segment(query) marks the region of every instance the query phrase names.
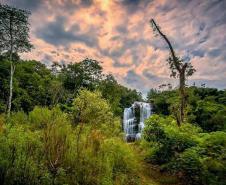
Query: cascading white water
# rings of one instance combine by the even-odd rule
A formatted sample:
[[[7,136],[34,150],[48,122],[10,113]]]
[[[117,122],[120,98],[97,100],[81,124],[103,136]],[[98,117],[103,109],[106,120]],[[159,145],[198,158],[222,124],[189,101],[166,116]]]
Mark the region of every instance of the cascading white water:
[[[144,121],[151,116],[151,104],[143,102],[134,102],[134,103],[130,108],[126,108],[124,109],[123,124],[123,128],[126,135],[126,140],[132,140],[139,139],[141,136],[142,131],[144,127]],[[135,108],[139,109],[139,118],[136,117]]]

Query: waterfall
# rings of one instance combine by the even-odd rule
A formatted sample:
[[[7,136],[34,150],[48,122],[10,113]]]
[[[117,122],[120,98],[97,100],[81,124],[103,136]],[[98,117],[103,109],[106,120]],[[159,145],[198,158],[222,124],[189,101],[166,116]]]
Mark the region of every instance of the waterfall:
[[[132,141],[140,138],[141,136],[142,131],[144,127],[144,121],[151,116],[151,104],[143,102],[134,102],[132,106],[130,108],[126,108],[124,109],[123,124],[123,129],[125,133],[127,142],[128,141]]]

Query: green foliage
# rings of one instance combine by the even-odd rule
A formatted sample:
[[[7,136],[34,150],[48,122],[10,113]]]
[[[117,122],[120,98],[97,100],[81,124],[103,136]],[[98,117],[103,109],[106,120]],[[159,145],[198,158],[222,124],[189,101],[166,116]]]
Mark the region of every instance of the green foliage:
[[[9,79],[10,78],[5,78],[10,75],[9,71],[10,67],[10,62],[6,61],[8,60],[1,59],[0,66],[0,112],[2,113],[6,111],[6,105],[8,98],[9,81]]]
[[[200,126],[206,131],[210,132],[213,131],[221,130],[225,130],[226,123],[226,119],[225,115],[226,111],[226,107],[224,103],[220,102],[226,97],[225,91],[218,91],[217,89],[209,88],[202,88],[190,87],[188,93],[188,102],[187,117],[189,122],[198,124]]]
[[[29,28],[28,17],[30,13],[27,11],[8,6],[9,5],[2,5],[1,3],[0,8],[0,22],[1,26],[0,33],[1,37],[0,42],[0,52],[10,52],[10,54],[14,53],[16,51],[20,53],[21,52],[25,52],[29,51],[32,47],[29,40]]]
[[[146,121],[146,125],[144,131],[144,139],[149,142],[152,142],[155,148],[155,152],[151,155],[152,159],[151,160],[156,163],[161,164],[168,162],[173,158],[175,158],[178,154],[178,153],[182,152],[186,149],[195,145],[197,143],[196,142],[195,138],[191,137],[193,133],[198,133],[200,129],[196,127],[189,124],[184,124],[180,127],[178,127],[174,119],[170,118],[171,117],[163,118],[156,115],[154,115]]]
[[[103,97],[110,103],[111,107],[112,110],[115,114],[120,116],[123,110],[121,106],[120,105],[120,101],[122,94],[122,87],[120,86],[112,75],[107,75],[105,79],[101,82],[99,89],[101,92]]]
[[[61,109],[67,112],[71,112],[73,105],[73,99],[76,98],[80,89],[86,88],[92,91],[99,90],[104,98],[110,103],[111,110],[113,111],[114,115],[121,116],[124,108],[130,106],[134,101],[138,101],[142,99],[140,94],[137,91],[128,89],[123,86],[118,84],[116,80],[110,75],[103,79],[102,68],[97,61],[90,59],[86,59],[81,62],[64,66],[56,65],[59,66],[51,70],[49,69],[43,64],[37,61],[29,60],[31,61],[17,61],[13,87],[14,91],[12,105],[12,111],[21,111],[28,112],[34,109],[35,106],[42,106],[53,107],[60,104]],[[0,112],[5,112],[9,94],[8,92],[9,86],[10,66],[10,62],[6,60],[4,56],[0,56]]]
[[[22,110],[26,112],[32,111],[34,107],[39,105],[42,106],[52,106],[57,104],[57,103],[65,101],[65,93],[62,85],[60,81],[59,81],[52,75],[50,70],[43,64],[39,62],[35,61],[21,61],[17,64],[16,69],[14,76],[14,91],[12,105],[12,110],[16,111],[20,111]],[[0,79],[1,83],[0,90],[1,95],[0,102],[0,111],[3,112],[5,111],[8,97],[9,79],[9,75],[10,61],[0,61]]]
[[[42,169],[40,161],[42,145],[40,141],[40,134],[37,132],[32,132],[25,127],[19,125],[12,127],[8,127],[5,132],[1,134],[0,141],[1,149],[0,153],[1,173],[1,184],[16,184],[14,183],[21,184],[39,184],[39,176],[42,175]]]
[[[9,119],[5,120],[4,115],[0,116],[0,184],[7,185],[21,184],[25,185],[29,184],[36,185],[59,185],[63,184],[80,185],[125,185],[129,184],[134,185],[139,185],[139,176],[137,170],[139,167],[137,160],[130,148],[122,139],[118,137],[120,132],[119,128],[120,124],[119,119],[114,117],[110,107],[107,101],[101,98],[100,92],[91,92],[87,90],[82,90],[74,101],[74,103],[72,115],[62,112],[58,106],[51,109],[47,108],[36,107],[28,114],[21,112],[13,113]],[[74,119],[70,119],[79,113],[80,116],[75,125]]]
[[[78,166],[76,172],[79,184],[85,184],[90,185],[88,184],[105,185],[113,185],[115,184],[124,185],[128,184],[135,185],[139,184],[139,177],[137,174],[137,169],[140,169],[136,159],[131,150],[123,140],[116,138],[108,138],[99,131],[93,131],[88,135],[88,139],[83,140],[87,144],[80,149],[83,154],[77,162]],[[85,133],[82,135],[87,137]]]
[[[200,160],[200,156],[201,157],[199,153],[200,151],[195,147],[191,148],[189,148],[179,155],[176,159],[172,160],[168,165],[167,163],[167,168],[171,171],[178,174],[182,179],[183,177],[185,182],[186,180],[188,184],[200,184],[202,181],[202,173],[204,169]]]
[[[95,120],[95,123],[97,126],[104,123],[108,123],[112,121],[113,115],[110,107],[106,100],[102,99],[101,97],[101,93],[99,92],[91,92],[87,90],[81,90],[80,92],[79,90],[79,94],[76,99],[75,97],[74,104],[74,110],[73,114],[75,115],[75,122],[80,123],[85,123],[89,124],[93,123],[93,120]]]
[[[115,116],[122,116],[123,108],[131,106],[132,102],[142,100],[141,94],[135,90],[129,89],[117,83],[113,76],[103,74],[102,67],[98,61],[87,58],[79,62],[66,65],[61,65],[53,62],[52,69],[39,62],[31,60],[26,61],[21,60],[17,52],[28,52],[31,48],[28,33],[29,33],[28,20],[29,12],[4,5],[0,5],[0,22],[1,26],[0,35],[0,113],[5,112],[7,108],[6,104],[10,102],[12,93],[9,89],[13,87],[12,108],[13,112],[10,118],[6,118],[4,114],[0,115],[0,184],[7,185],[60,185],[64,184],[77,185],[141,185],[142,177],[139,172],[140,168],[137,158],[129,145],[122,140],[120,118]],[[226,91],[209,88],[188,87],[182,99],[187,102],[185,123],[178,127],[174,118],[178,118],[180,106],[179,90],[166,91],[160,92],[152,88],[148,94],[148,101],[153,103],[155,113],[160,115],[154,115],[146,121],[146,126],[144,130],[142,143],[147,153],[147,160],[160,166],[162,171],[166,170],[183,179],[186,184],[201,185],[225,185],[226,179],[226,99]],[[185,88],[184,84],[186,77],[192,75],[194,70],[189,63],[184,63],[171,51],[172,56],[168,60],[173,77],[180,76],[181,89]],[[139,110],[134,113],[139,117]],[[13,84],[9,82],[13,77]]]
[[[112,75],[107,75],[105,79],[101,82],[99,89],[101,91],[102,95],[110,104],[112,110],[114,114],[118,116],[122,116],[124,108],[129,107],[130,107],[133,102],[136,101],[141,101],[142,99],[142,97],[140,93],[139,93],[135,90],[128,89],[125,87],[117,83],[117,82]]]
[[[225,184],[225,176],[226,170],[225,166],[226,162],[225,154],[226,148],[226,133],[221,131],[208,133],[202,133],[202,129],[198,127],[188,123],[184,123],[181,127],[177,127],[175,120],[173,118],[169,117],[164,118],[157,115],[154,115],[146,121],[146,126],[144,130],[144,136],[145,144],[142,146],[145,146],[149,152],[147,155],[147,159],[162,166],[162,169],[170,171],[176,174],[189,184],[194,184],[223,185]]]
[[[197,102],[197,106],[194,112],[192,113],[194,114],[196,118],[195,120],[204,130],[209,131],[225,130],[226,128],[226,106],[216,103],[209,101],[202,100]]]
[[[173,113],[173,108],[176,107],[174,108],[178,107],[179,101],[179,95],[178,91],[166,91],[160,92],[156,90],[152,89],[148,92],[148,93],[147,97],[149,102],[151,102],[153,105],[153,111],[157,114],[170,115],[168,114]]]
[[[115,182],[111,184],[130,184],[132,185],[139,184],[139,177],[137,176],[137,172],[140,168],[137,162],[137,160],[134,154],[131,150],[128,145],[125,144],[123,140],[117,139],[108,139],[103,143],[104,159],[105,163],[106,161],[106,165],[111,166],[111,174],[110,176],[112,176]],[[124,175],[129,173],[129,176]],[[104,177],[109,179],[109,176]]]
[[[186,98],[187,105],[186,110],[186,118],[189,123],[197,124],[204,130],[210,132],[212,131],[225,130],[226,126],[226,107],[224,101],[226,97],[226,91],[220,91],[216,89],[210,88],[206,88],[190,87],[186,89],[187,93]],[[179,103],[178,92],[177,90],[158,92],[151,89],[148,95],[148,100],[153,103],[154,107],[154,112],[158,114],[168,115],[172,115],[176,117],[175,115],[178,111]]]
[[[66,114],[60,111],[59,107],[56,107],[51,110],[47,108],[37,107],[35,107],[34,110],[29,113],[28,118],[30,123],[33,129],[34,128],[45,128],[47,127],[49,123],[54,123],[59,122],[67,124],[64,122],[67,121]]]
[[[224,185],[226,180],[225,176],[226,170],[225,166],[226,162],[225,154],[226,148],[226,132],[213,132],[209,134],[203,134],[200,136],[198,145],[194,147],[188,149],[180,155],[176,160],[171,162],[170,166],[171,170],[179,172],[184,174],[185,178],[189,180],[190,184],[199,184],[220,185]]]
[[[10,56],[7,58],[10,62],[10,70],[9,91],[9,95],[7,105],[7,111],[8,117],[10,116],[12,104],[13,88],[13,78],[15,70],[15,59],[20,59],[14,57],[19,55],[16,54],[18,53],[27,52],[31,50],[32,46],[29,39],[29,27],[28,18],[30,13],[28,11],[11,7],[7,5],[0,4],[0,28],[1,26],[0,33],[0,54],[7,54],[4,56]]]
[[[66,89],[76,94],[79,90],[81,88],[86,88],[90,90],[94,90],[98,86],[99,82],[102,78],[102,67],[99,63],[98,61],[86,58],[86,59],[78,63],[70,64],[66,67],[67,66],[63,67],[61,77],[62,75],[63,84],[65,88]]]

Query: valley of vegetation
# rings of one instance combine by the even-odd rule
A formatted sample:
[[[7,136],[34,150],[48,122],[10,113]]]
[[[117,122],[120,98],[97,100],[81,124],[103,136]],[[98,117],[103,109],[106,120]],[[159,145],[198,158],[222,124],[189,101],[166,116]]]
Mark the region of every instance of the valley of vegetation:
[[[168,61],[174,77],[179,77],[181,87],[163,91],[151,89],[145,100],[153,105],[153,115],[145,121],[145,127],[140,140],[132,143],[126,143],[122,129],[122,117],[124,108],[129,107],[136,101],[144,101],[141,94],[136,90],[130,89],[119,84],[111,74],[104,74],[101,63],[90,58],[65,64],[60,64],[53,61],[51,67],[34,60],[22,60],[19,53],[31,51],[32,46],[29,40],[29,29],[28,22],[29,12],[4,5],[0,5],[0,130],[0,184],[5,185],[226,185],[226,90],[192,86],[185,86],[186,78],[196,72],[188,62],[185,66],[182,60],[175,56],[173,50]],[[165,36],[153,20],[154,30]]]
[[[178,90],[174,90],[161,92],[151,89],[148,95],[148,100],[153,103],[155,114],[150,117],[146,122],[144,133],[144,139],[140,142],[146,153],[145,159],[152,164],[158,165],[162,171],[167,171],[173,174],[175,174],[185,182],[185,184],[200,185],[226,185],[226,101],[226,91],[212,88],[200,88],[193,86],[186,88],[186,99],[187,103],[185,115],[186,119],[180,127],[177,126],[176,116],[177,112],[176,107],[179,105]]]

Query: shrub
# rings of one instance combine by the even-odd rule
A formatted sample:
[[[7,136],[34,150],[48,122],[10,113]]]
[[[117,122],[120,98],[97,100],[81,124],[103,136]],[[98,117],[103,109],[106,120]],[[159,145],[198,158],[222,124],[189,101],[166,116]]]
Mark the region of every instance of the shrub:
[[[84,89],[80,94],[75,101],[74,114],[79,112],[80,121],[75,124],[74,120],[67,113],[63,113],[58,107],[51,109],[39,107],[35,107],[28,115],[23,112],[13,113],[10,119],[5,120],[4,115],[0,117],[0,184],[7,185],[60,185],[64,184],[77,185],[138,185],[139,183],[139,178],[137,170],[139,171],[137,160],[130,148],[123,140],[119,139],[120,134],[120,123],[118,118],[113,117],[109,104],[104,100],[98,92],[90,92]]]
[[[225,132],[217,131],[218,132],[214,132],[207,134],[203,134],[203,135],[200,140],[200,145],[203,149],[203,153],[201,155],[202,159],[201,160],[204,170],[205,168],[203,175],[203,180],[204,184],[217,185],[225,185],[226,179],[226,175],[225,177],[226,171],[226,134]]]
[[[34,110],[29,113],[28,118],[31,125],[34,129],[42,129],[47,127],[47,125],[52,124],[56,122],[64,122],[67,120],[66,115],[66,114],[61,111],[59,107],[56,107],[52,109],[48,109],[47,107],[35,107]]]
[[[226,107],[223,105],[207,101],[198,101],[198,103],[197,107],[194,112],[194,113],[196,116],[196,117],[195,121],[205,130],[210,132],[211,131],[216,131],[226,129]]]
[[[92,124],[93,126],[97,125],[99,126],[102,124],[108,124],[112,121],[113,117],[110,106],[106,100],[102,99],[101,94],[100,92],[91,92],[87,90],[80,90],[79,93],[78,97],[74,100],[74,113],[73,111],[74,119],[75,123],[79,123]]]
[[[184,174],[184,178],[192,184],[197,184],[220,185],[225,185],[226,179],[225,175],[226,171],[226,160],[225,156],[226,146],[226,133],[222,132],[213,132],[209,134],[202,134],[199,138],[199,144],[195,147],[190,148],[181,154],[176,160],[171,162],[171,163],[168,167],[174,170],[176,173],[181,172]]]
[[[29,122],[27,114],[26,114],[23,112],[13,112],[8,120],[9,123],[13,125],[15,125],[28,124]]]
[[[46,169],[43,168],[43,164],[41,158],[42,148],[42,144],[40,141],[40,136],[38,132],[31,132],[26,128],[20,125],[16,126],[8,127],[5,134],[0,136],[0,166],[1,176],[0,178],[1,184],[13,185],[14,184],[41,184],[42,180],[39,177],[46,173]]]
[[[21,112],[13,114],[9,120],[9,124],[5,124],[5,128],[4,132],[0,133],[0,183],[10,185],[16,184],[20,185],[39,184],[63,184],[67,183],[71,184],[70,178],[65,178],[66,175],[71,175],[67,169],[72,169],[71,161],[71,149],[73,146],[73,132],[65,114],[61,112],[58,108],[51,110],[44,108],[37,107],[34,111],[29,114],[29,116]]]
[[[149,119],[147,120],[145,129],[144,130],[144,138],[147,143],[145,147],[151,147],[148,158],[153,162],[161,165],[161,168],[170,171],[175,174],[176,174],[189,184],[196,185],[225,185],[226,179],[226,133],[221,131],[214,132],[208,133],[201,133],[202,130],[198,127],[187,123],[184,123],[181,127],[177,127],[175,122],[176,121],[169,117],[165,118],[155,115],[154,115]]]
[[[184,124],[180,127],[178,127],[174,119],[170,117],[164,118],[157,115],[154,115],[146,121],[146,125],[144,131],[144,139],[149,142],[153,142],[152,143],[155,148],[156,149],[152,152],[152,156],[150,156],[151,161],[152,161],[158,164],[162,164],[168,162],[173,158],[175,158],[178,154],[182,152],[186,149],[196,145],[197,141],[194,135],[200,132],[200,128],[197,127],[190,124]]]
[[[133,185],[138,183],[138,176],[135,170],[137,164],[136,160],[127,144],[123,141],[117,138],[120,132],[120,124],[119,119],[113,117],[110,106],[107,101],[101,98],[101,94],[98,92],[91,92],[87,90],[80,90],[78,97],[74,101],[73,122],[75,127],[76,139],[75,137],[76,155],[76,164],[75,171],[78,184],[91,185],[111,185],[116,184],[120,185],[129,184]],[[134,177],[130,177],[132,173]]]
[[[202,179],[202,173],[204,169],[200,160],[201,158],[200,153],[199,153],[201,149],[196,147],[192,147],[187,149],[183,152],[176,158],[166,165],[168,170],[172,172],[177,174],[180,177],[186,182],[189,184],[198,185],[199,185]]]

